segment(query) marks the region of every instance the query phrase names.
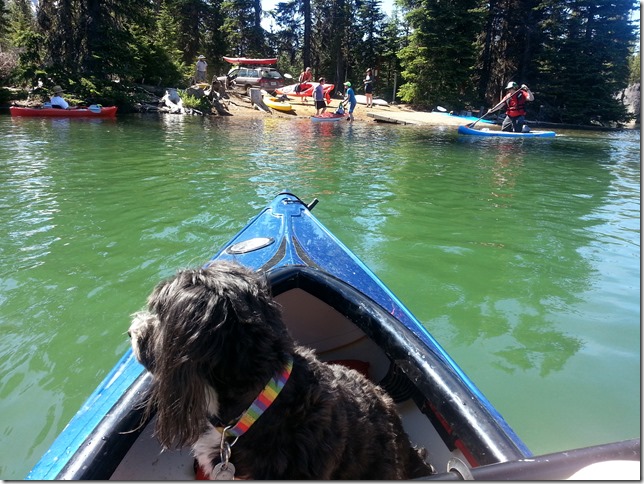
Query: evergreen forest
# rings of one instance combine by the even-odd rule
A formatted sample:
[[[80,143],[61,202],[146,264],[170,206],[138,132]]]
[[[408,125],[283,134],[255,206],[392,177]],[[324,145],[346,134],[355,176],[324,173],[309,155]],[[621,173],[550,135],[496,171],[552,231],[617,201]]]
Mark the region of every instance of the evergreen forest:
[[[209,78],[224,75],[231,66],[221,56],[259,58],[278,57],[277,69],[296,78],[306,65],[312,67],[315,78],[322,76],[337,86],[350,79],[361,95],[365,70],[372,67],[375,77],[374,95],[429,111],[439,105],[451,110],[476,110],[497,104],[510,80],[531,87],[537,102],[528,103],[528,119],[586,125],[599,118],[602,122],[623,123],[631,119],[620,94],[627,86],[640,80],[639,21],[639,2],[632,0],[395,0],[393,12],[385,13],[379,0],[283,0],[270,11],[263,10],[261,0],[0,0],[0,87],[0,101],[7,98],[7,87],[33,88],[40,82],[45,89],[57,84],[77,98],[124,106],[136,99],[137,86],[185,87],[191,84],[198,55],[207,56]]]

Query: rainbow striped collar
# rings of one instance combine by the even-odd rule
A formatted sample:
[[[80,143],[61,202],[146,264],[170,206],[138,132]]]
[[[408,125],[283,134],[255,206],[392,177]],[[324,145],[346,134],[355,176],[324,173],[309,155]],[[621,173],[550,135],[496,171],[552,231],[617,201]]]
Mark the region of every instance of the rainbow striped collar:
[[[234,426],[227,427],[223,430],[224,438],[226,433],[238,438],[242,435],[254,424],[276,399],[291,375],[293,364],[293,357],[289,355],[285,367],[270,380],[260,394],[240,418]]]

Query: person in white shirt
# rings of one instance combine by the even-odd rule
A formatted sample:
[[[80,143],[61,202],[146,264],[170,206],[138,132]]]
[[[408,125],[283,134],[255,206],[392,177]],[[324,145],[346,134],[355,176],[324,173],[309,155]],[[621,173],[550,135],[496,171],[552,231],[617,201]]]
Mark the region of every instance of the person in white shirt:
[[[52,107],[56,108],[69,109],[69,104],[63,99],[61,95],[63,91],[61,86],[57,85],[53,87],[53,95],[50,100]]]
[[[197,83],[202,82],[206,82],[206,78],[207,64],[205,61],[205,56],[199,54],[198,59],[196,66],[196,75],[195,80]]]

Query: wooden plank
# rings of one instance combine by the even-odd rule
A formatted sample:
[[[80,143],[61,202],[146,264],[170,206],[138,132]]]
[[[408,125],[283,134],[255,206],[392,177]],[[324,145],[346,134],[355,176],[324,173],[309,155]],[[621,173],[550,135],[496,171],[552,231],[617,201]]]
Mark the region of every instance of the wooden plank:
[[[425,112],[401,111],[396,112],[388,111],[373,111],[366,114],[378,122],[384,122],[407,125],[445,125],[456,126],[469,123],[466,120],[456,117],[447,116],[441,113]]]

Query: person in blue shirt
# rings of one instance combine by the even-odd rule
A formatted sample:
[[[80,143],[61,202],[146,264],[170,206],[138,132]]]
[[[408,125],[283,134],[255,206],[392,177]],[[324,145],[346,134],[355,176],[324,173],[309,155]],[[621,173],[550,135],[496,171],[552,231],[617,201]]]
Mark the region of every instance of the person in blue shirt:
[[[354,121],[353,112],[357,104],[357,100],[356,99],[354,90],[353,90],[351,82],[348,81],[343,84],[347,89],[343,103],[346,107],[347,103],[349,107],[348,112],[350,116],[346,119],[349,121]]]

